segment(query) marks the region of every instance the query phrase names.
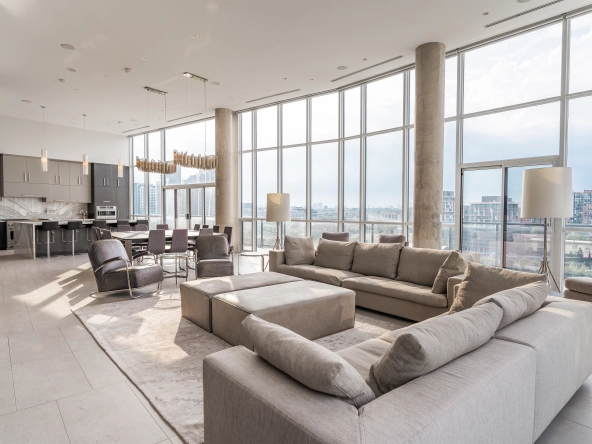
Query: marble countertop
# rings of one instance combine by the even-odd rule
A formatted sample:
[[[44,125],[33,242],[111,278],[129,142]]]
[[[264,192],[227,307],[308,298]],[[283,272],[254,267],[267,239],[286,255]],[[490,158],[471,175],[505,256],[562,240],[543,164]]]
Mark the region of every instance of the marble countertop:
[[[58,223],[60,226],[65,225],[70,221],[82,221],[83,225],[92,225],[94,219],[69,219],[65,220],[58,220]],[[14,224],[27,224],[37,226],[41,226],[43,221],[14,221]],[[118,222],[115,220],[107,220],[101,219],[107,222],[107,224],[112,224],[114,225]],[[135,220],[130,220],[127,222],[135,223]]]

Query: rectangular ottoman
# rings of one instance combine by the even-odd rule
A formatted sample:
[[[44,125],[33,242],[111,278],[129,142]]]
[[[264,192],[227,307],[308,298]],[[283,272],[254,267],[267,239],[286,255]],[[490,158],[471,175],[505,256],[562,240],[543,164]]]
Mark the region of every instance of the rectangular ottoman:
[[[231,292],[217,295],[212,298],[212,317],[213,333],[231,345],[242,345],[253,350],[251,342],[242,332],[241,323],[249,314],[253,314],[265,320],[285,327],[311,340],[327,336],[355,326],[355,291],[314,281],[303,280],[295,282]]]
[[[212,332],[211,317],[211,298],[218,294],[247,289],[291,282],[301,281],[302,279],[295,277],[273,272],[264,273],[263,272],[232,276],[212,278],[204,280],[185,282],[181,283],[180,290],[181,300],[182,316],[191,321],[208,332]]]

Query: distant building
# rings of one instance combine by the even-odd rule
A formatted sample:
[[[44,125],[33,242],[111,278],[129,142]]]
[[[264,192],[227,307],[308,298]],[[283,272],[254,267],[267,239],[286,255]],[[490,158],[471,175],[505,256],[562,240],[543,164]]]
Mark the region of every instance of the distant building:
[[[588,225],[592,224],[591,211],[592,213],[592,190],[585,190],[582,192],[573,192],[573,217],[569,219],[569,224]]]

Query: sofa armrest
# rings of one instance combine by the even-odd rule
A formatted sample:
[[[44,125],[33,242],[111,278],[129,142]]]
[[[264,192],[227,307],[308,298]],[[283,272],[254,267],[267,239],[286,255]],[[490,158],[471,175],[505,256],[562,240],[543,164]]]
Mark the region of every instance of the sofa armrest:
[[[209,355],[205,358],[203,370],[204,408],[204,423],[205,441],[209,444],[263,444],[267,443],[344,444],[360,444],[358,409],[338,398],[309,389],[260,358],[257,354],[239,346]]]
[[[281,265],[286,263],[284,250],[270,250],[269,253],[269,271],[274,272],[278,271],[277,270],[277,265]]]
[[[458,286],[464,279],[464,274],[460,274],[449,278],[447,282],[447,295],[448,307],[451,307],[454,300],[456,296],[456,292],[458,291]]]

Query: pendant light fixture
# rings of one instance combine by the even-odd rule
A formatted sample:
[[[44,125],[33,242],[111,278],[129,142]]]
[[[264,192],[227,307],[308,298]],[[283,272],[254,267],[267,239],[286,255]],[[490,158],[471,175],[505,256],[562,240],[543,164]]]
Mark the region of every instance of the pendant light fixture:
[[[120,158],[118,160],[118,176],[119,178],[123,178],[123,160],[124,159]]]
[[[205,170],[215,169],[218,164],[218,157],[214,155],[206,155],[207,145],[207,120],[204,120],[204,154],[196,156],[192,154],[191,155],[186,152],[180,152],[176,150],[173,151],[174,159],[174,163],[180,166]],[[204,117],[206,114],[207,101],[206,88],[206,84],[209,80],[188,72],[183,73],[184,77],[195,79],[203,82],[204,88]]]
[[[83,154],[82,159],[82,174],[85,175],[89,175],[89,167],[88,156],[87,154]],[[87,148],[86,127],[86,122],[85,120],[87,115],[83,113],[84,125],[84,147]]]
[[[43,147],[41,151],[41,171],[43,172],[47,172],[48,170],[48,160],[47,151],[45,148],[45,127],[44,112],[46,107],[45,106],[41,106],[42,110],[43,121],[42,126],[42,147]]]

